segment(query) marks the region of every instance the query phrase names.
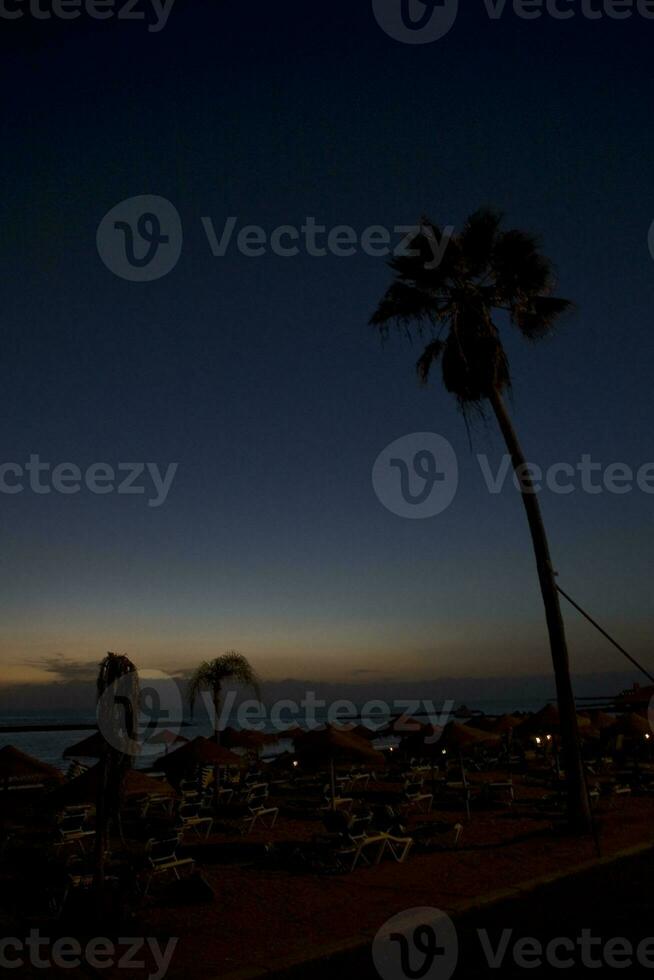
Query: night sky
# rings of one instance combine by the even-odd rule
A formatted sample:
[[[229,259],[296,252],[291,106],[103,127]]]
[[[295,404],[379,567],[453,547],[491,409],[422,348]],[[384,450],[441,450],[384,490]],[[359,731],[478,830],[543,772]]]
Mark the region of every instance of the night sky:
[[[463,419],[438,381],[421,390],[413,370],[420,348],[395,335],[383,346],[367,322],[390,277],[384,258],[346,257],[212,255],[200,219],[209,215],[219,231],[230,214],[242,225],[303,225],[308,215],[327,226],[412,225],[424,214],[455,228],[481,204],[504,210],[507,224],[537,232],[559,271],[560,292],[578,305],[553,338],[536,347],[506,334],[514,379],[513,414],[528,458],[544,465],[581,458],[639,466],[654,459],[652,405],[654,262],[647,245],[654,209],[651,103],[654,20],[522,20],[509,10],[496,22],[469,0],[450,33],[433,44],[407,45],[390,38],[376,22],[370,2],[190,3],[178,0],[163,31],[150,32],[142,21],[0,22],[3,80],[0,243],[2,268],[0,459],[24,465],[32,453],[53,464],[138,461],[180,465],[165,504],[149,508],[146,495],[0,494],[2,540],[0,666],[5,683],[40,677],[38,659],[60,653],[79,661],[98,660],[107,649],[125,651],[139,664],[175,671],[233,647],[247,654],[264,677],[374,678],[543,674],[549,669],[547,637],[523,508],[513,487],[491,497],[484,486],[474,454],[487,452],[496,467],[505,449],[492,421],[473,425],[471,448]],[[561,583],[650,666],[652,497],[637,490],[627,495],[543,494],[541,500]],[[445,435],[459,456],[460,488],[452,507],[431,521],[403,520],[381,507],[371,484],[372,464],[388,442],[424,430]],[[173,272],[155,282],[128,282],[105,268],[95,247],[98,223],[115,204],[137,195],[161,195],[177,207],[184,230],[183,254]],[[574,672],[621,670],[620,656],[567,610]]]

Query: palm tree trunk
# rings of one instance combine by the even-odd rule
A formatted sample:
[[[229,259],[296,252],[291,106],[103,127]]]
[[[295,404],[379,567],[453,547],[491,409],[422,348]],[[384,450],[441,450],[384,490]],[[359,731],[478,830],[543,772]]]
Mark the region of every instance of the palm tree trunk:
[[[107,831],[107,798],[109,755],[108,749],[104,748],[98,764],[99,768],[96,803],[96,828],[94,854],[94,886],[98,913],[103,915],[105,900],[105,862]]]
[[[592,821],[580,747],[576,709],[570,674],[569,659],[565,630],[547,538],[539,504],[521,447],[501,393],[494,389],[489,397],[512,460],[513,467],[518,476],[523,501],[530,529],[546,616],[557,692],[562,741],[565,754],[568,789],[568,814],[571,828],[584,833],[592,831]]]
[[[219,716],[221,689],[221,684],[213,690],[214,724],[214,738],[217,745],[220,745],[221,741],[219,722]],[[219,810],[218,801],[218,797],[220,781],[220,773],[219,766],[215,765],[213,772],[213,805],[214,813],[217,814]]]

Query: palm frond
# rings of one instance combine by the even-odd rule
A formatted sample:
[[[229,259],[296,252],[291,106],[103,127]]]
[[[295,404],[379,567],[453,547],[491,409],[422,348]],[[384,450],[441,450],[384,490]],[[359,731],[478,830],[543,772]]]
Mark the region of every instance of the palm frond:
[[[256,673],[245,656],[232,650],[210,661],[205,661],[198,666],[192,675],[188,684],[187,695],[192,713],[201,690],[206,690],[214,694],[220,691],[224,682],[231,681],[252,687],[260,698],[260,682]]]
[[[425,217],[411,243],[414,254],[396,255],[389,263],[395,276],[370,321],[384,336],[393,324],[410,334],[413,327],[419,335],[428,329],[432,335],[416,365],[419,380],[425,383],[435,362],[440,359],[446,389],[455,395],[465,413],[467,406],[479,409],[492,392],[507,389],[511,384],[509,363],[493,318],[498,311],[508,311],[513,322],[527,339],[535,340],[549,332],[557,319],[571,307],[569,301],[552,296],[556,278],[551,261],[541,253],[537,237],[518,230],[501,231],[502,214],[491,208],[483,208],[469,217],[461,233],[450,238],[437,268],[428,269],[429,259],[434,257],[434,242],[442,242],[442,232]],[[441,341],[440,332],[444,327],[448,333]]]
[[[439,314],[439,309],[433,298],[426,291],[402,281],[395,281],[390,286],[370,320],[370,324],[380,329],[383,334],[387,333],[392,323],[404,329],[414,324],[419,328],[426,323],[436,324]]]
[[[428,344],[416,364],[416,368],[419,379],[422,384],[427,384],[432,366],[439,360],[444,348],[444,342],[440,340],[435,340]]]
[[[574,308],[574,304],[568,300],[556,297],[546,296],[537,296],[531,298],[528,303],[518,307],[512,311],[512,320],[523,335],[530,340],[538,340],[550,333],[559,319]]]
[[[498,232],[503,216],[500,211],[490,208],[484,208],[475,212],[467,219],[460,236],[460,247],[469,275],[473,276],[480,276],[486,271],[492,262],[495,243]]]

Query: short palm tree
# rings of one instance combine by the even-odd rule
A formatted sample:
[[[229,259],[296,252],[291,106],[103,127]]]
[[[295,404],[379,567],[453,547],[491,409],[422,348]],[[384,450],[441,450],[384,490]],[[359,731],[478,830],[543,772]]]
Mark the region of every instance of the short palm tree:
[[[210,694],[214,716],[214,735],[216,742],[220,745],[220,709],[223,687],[227,682],[238,683],[252,688],[259,699],[260,689],[258,676],[245,656],[232,650],[210,661],[201,663],[191,677],[188,690],[189,703],[192,711],[201,691],[206,691]]]
[[[425,338],[426,344],[417,364],[419,379],[426,383],[435,364],[439,361],[446,390],[455,396],[464,413],[491,406],[506,443],[519,481],[530,530],[545,610],[555,676],[568,778],[568,805],[571,824],[582,831],[590,830],[591,820],[579,743],[576,709],[570,676],[567,644],[557,588],[539,502],[503,395],[511,386],[509,366],[496,321],[499,315],[515,326],[524,337],[533,342],[549,334],[558,318],[572,307],[570,302],[553,295],[555,279],[551,262],[541,254],[536,238],[519,230],[501,230],[502,215],[488,208],[473,213],[459,234],[452,236],[443,253],[436,253],[434,245],[442,242],[442,232],[428,220],[423,220],[407,252],[392,259],[390,265],[395,277],[370,321],[385,335],[392,324]],[[436,265],[434,254],[444,255]]]
[[[101,757],[98,764],[99,772],[96,806],[95,881],[100,903],[104,893],[104,869],[109,822],[119,819],[125,774],[131,765],[136,743],[139,700],[139,682],[137,669],[128,657],[109,652],[100,664],[97,682],[97,714],[99,730],[104,739]]]

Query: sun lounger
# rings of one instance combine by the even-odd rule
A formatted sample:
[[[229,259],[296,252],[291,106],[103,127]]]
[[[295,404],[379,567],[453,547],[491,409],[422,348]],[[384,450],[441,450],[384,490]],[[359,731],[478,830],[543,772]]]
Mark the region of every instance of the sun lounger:
[[[144,893],[147,895],[153,877],[171,872],[175,875],[176,879],[180,880],[180,868],[192,869],[195,863],[192,858],[178,858],[176,852],[181,839],[177,836],[161,840],[153,839],[149,840],[146,846],[146,850],[149,866],[149,872]]]
[[[353,871],[360,863],[370,866],[378,864],[386,853],[390,854],[396,862],[402,862],[407,858],[413,844],[413,839],[408,836],[400,836],[384,831],[370,831],[372,813],[349,816],[342,812],[336,811],[322,818],[327,830],[333,834],[335,839],[335,853],[338,858],[347,862],[347,870]]]
[[[59,847],[70,844],[77,844],[82,854],[85,854],[84,842],[91,837],[95,837],[95,832],[91,830],[86,829],[86,810],[83,809],[79,812],[73,812],[65,813],[61,818],[58,824],[58,831],[61,839],[55,845]]]
[[[240,826],[241,832],[246,834],[251,832],[259,822],[271,829],[275,824],[279,814],[279,808],[267,806],[269,791],[268,783],[259,782],[250,784],[241,796],[241,802],[245,803],[248,812],[241,821]]]
[[[248,815],[241,820],[241,832],[246,834],[251,832],[259,821],[269,829],[274,827],[279,814],[279,807],[266,807],[261,805],[254,807],[250,807]]]
[[[404,801],[400,804],[403,809],[410,810],[418,810],[426,813],[430,811],[433,803],[433,794],[423,792],[421,783],[411,781],[406,784],[404,790]]]
[[[211,832],[213,824],[213,818],[210,816],[203,816],[201,813],[201,805],[199,802],[195,803],[187,803],[185,802],[180,805],[177,815],[182,834],[188,830],[192,831],[200,838],[203,834],[206,839]]]

